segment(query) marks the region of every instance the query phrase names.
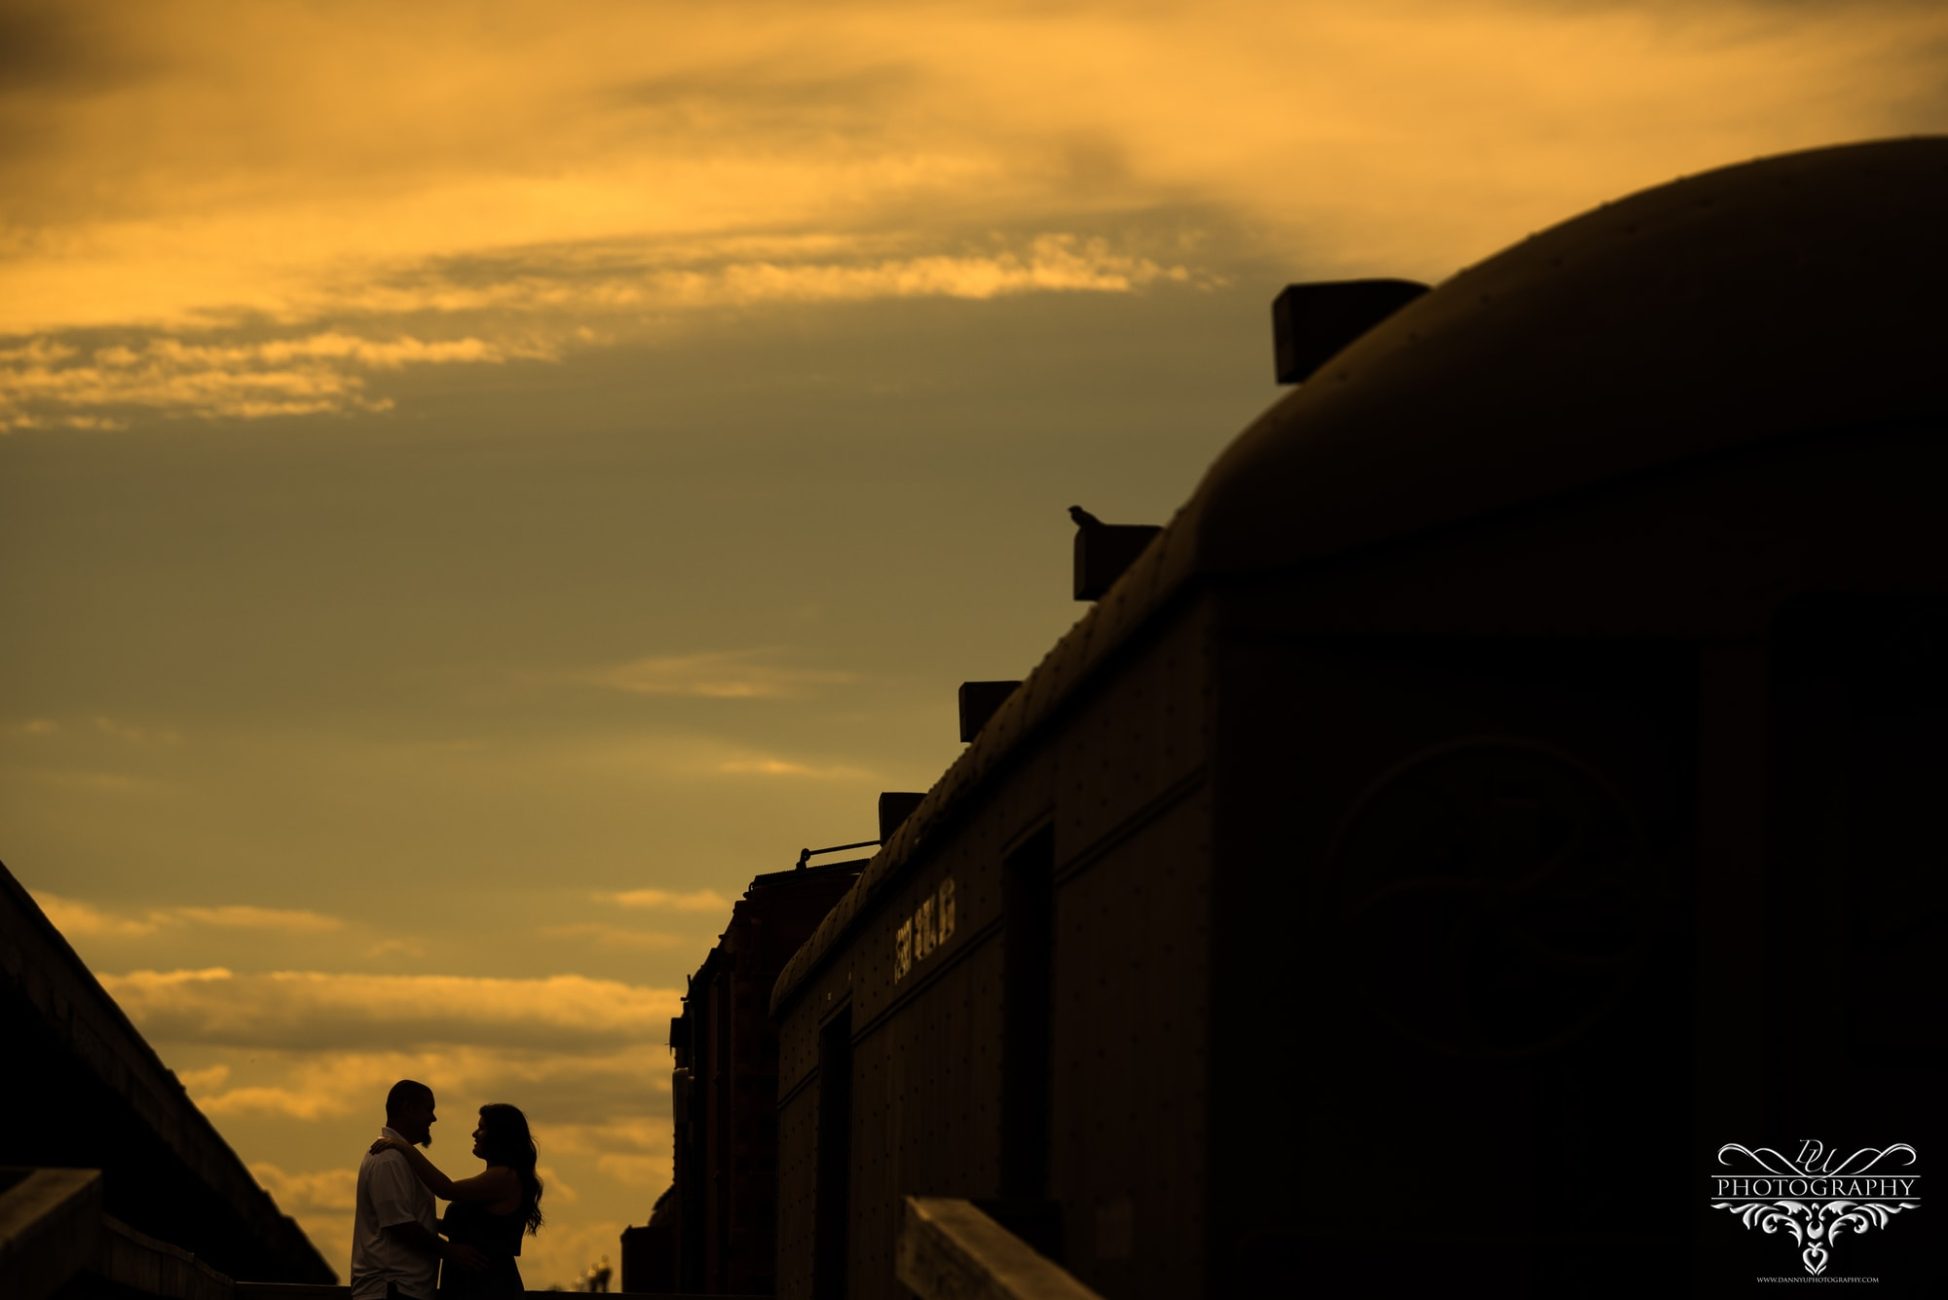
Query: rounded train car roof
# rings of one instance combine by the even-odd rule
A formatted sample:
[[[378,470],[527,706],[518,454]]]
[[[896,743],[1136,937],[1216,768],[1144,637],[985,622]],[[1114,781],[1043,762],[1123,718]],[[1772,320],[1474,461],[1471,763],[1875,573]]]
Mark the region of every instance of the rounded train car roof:
[[[779,1010],[919,848],[1114,650],[1197,576],[1281,569],[1720,450],[1803,431],[1933,421],[1948,427],[1948,325],[1948,136],[1845,145],[1764,159],[1685,178],[1605,205],[1538,234],[1450,278],[1349,345],[1250,426],[1218,458],[1178,516],[1000,708],[787,965],[773,992]]]
[[[1948,136],[1834,147],[1749,162],[1655,187],[1566,221],[1459,273],[1355,341],[1246,430],[1215,462],[1179,521],[1197,533],[1195,568],[1220,571],[1276,567],[1749,441],[1815,428],[1942,416],[1948,409],[1943,318],[1948,292]]]

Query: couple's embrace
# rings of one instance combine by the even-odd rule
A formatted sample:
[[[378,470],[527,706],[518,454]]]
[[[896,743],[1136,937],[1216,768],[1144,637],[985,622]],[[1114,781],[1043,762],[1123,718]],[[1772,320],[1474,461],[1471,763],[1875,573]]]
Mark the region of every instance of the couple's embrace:
[[[507,1104],[482,1105],[471,1151],[487,1165],[475,1176],[456,1180],[442,1173],[417,1147],[431,1144],[431,1126],[436,1120],[434,1094],[424,1083],[401,1079],[386,1096],[386,1127],[362,1160],[358,1172],[350,1285],[351,1300],[432,1300],[440,1298],[504,1297],[524,1291],[516,1262],[523,1233],[534,1234],[542,1220],[535,1145],[523,1112]],[[443,1221],[435,1213],[435,1197],[451,1202]]]

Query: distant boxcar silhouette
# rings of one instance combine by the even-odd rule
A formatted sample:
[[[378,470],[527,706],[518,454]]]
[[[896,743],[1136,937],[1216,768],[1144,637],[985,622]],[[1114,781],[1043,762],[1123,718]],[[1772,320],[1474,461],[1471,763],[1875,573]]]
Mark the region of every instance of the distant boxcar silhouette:
[[[1305,382],[1236,439],[1178,514],[1019,687],[980,682],[973,739],[779,977],[778,1286],[781,1297],[882,1297],[929,1290],[931,1212],[968,1200],[1101,1296],[1678,1294],[1800,1269],[1794,1244],[1762,1238],[1708,1203],[1705,1176],[1723,1143],[1928,1143],[1943,1087],[1939,807],[1943,804],[1948,450],[1948,140],[1918,139],[1821,150],[1731,167],[1635,195],[1535,236],[1433,289],[1336,287],[1288,299],[1285,370]],[[1833,1246],[1899,1282],[1925,1227],[1898,1222]]]
[[[777,1039],[768,1016],[768,996],[781,968],[864,866],[860,859],[809,867],[807,850],[796,869],[758,875],[736,903],[719,941],[688,981],[681,1014],[671,1022],[674,1187],[648,1225],[626,1232],[621,1262],[623,1291],[766,1295],[773,1292],[775,1253]]]

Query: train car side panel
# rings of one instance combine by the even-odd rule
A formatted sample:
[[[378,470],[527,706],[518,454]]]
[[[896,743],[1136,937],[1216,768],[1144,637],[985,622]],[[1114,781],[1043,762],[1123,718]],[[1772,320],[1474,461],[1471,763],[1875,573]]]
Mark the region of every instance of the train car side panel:
[[[1185,1109],[1200,1116],[1203,1082],[1190,1009],[1202,995],[1200,933],[1209,809],[1200,794],[1209,724],[1205,610],[1189,604],[1123,653],[1104,676],[923,840],[781,1011],[781,1162],[796,1183],[780,1189],[780,1295],[817,1295],[819,1024],[834,1008],[847,1005],[853,1034],[847,1295],[897,1295],[892,1256],[903,1196],[921,1194],[978,1198],[1055,1253],[1079,1243],[1089,1262],[1154,1280],[1177,1276],[1145,1249],[1196,1260],[1198,1251],[1178,1248],[1200,1217],[1168,1197],[1142,1201],[1144,1234],[1137,1234],[1136,1172],[1108,1164],[1107,1142],[1151,1161],[1187,1162]],[[1109,1023],[1123,1023],[1113,1071],[1096,1055],[1065,1073],[1059,1044]],[[1179,873],[1143,874],[1141,844],[1181,844]],[[1088,1185],[1086,1210],[1070,1204],[1062,1178]],[[1128,1113],[1101,1113],[1112,1096]]]
[[[1696,657],[1684,644],[1422,639],[1240,640],[1227,679],[1255,687],[1238,705],[1238,750],[1261,760],[1229,770],[1225,784],[1217,1071],[1225,1080],[1212,1188],[1231,1239],[1219,1288],[1264,1284],[1295,1269],[1325,1285],[1438,1286],[1444,1269],[1472,1270],[1513,1291],[1554,1292],[1597,1263],[1597,1237],[1672,1266],[1686,1247],[1668,1228],[1648,1231],[1626,1192],[1673,1195],[1668,1170],[1689,1168],[1692,1035],[1689,976],[1691,790],[1694,783]],[[1262,988],[1283,976],[1293,993],[1279,1032],[1302,1067],[1283,1078],[1253,1067]],[[1613,1142],[1643,1162],[1608,1183],[1561,1195],[1554,1170],[1583,1167]]]
[[[1203,1009],[1209,997],[1211,799],[1201,784],[1105,851],[1075,866],[1059,882],[1056,911],[1050,1196],[1064,1208],[1062,1261],[1080,1280],[1103,1295],[1135,1300],[1193,1295],[1201,1285],[1205,1247],[1204,1202],[1210,1062]]]

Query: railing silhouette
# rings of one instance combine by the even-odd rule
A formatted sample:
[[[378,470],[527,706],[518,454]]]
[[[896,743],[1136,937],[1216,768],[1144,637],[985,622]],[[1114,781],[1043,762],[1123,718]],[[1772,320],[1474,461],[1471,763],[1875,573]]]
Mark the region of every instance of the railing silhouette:
[[[245,1282],[232,1283],[231,1300],[349,1300],[349,1287]],[[737,1296],[715,1295],[706,1297],[697,1293],[638,1292],[610,1291],[605,1294],[617,1300],[772,1300],[766,1296]],[[582,1296],[592,1293],[577,1291],[561,1291],[526,1289],[523,1297],[553,1297]]]
[[[897,1250],[897,1277],[922,1300],[1101,1300],[1100,1296],[965,1199],[906,1197]]]

